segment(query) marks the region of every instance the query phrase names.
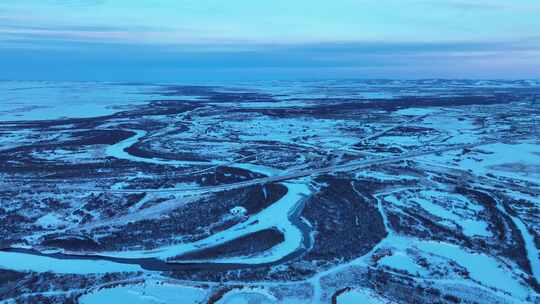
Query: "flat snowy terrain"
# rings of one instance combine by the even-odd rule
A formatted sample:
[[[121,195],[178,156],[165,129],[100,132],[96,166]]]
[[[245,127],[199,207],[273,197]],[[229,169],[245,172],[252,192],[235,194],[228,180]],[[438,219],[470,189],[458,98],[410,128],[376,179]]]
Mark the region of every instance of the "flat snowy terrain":
[[[198,85],[28,82],[0,81],[0,303],[526,303],[540,303],[540,81],[475,81],[455,80],[395,81],[361,81],[261,82],[202,86]]]

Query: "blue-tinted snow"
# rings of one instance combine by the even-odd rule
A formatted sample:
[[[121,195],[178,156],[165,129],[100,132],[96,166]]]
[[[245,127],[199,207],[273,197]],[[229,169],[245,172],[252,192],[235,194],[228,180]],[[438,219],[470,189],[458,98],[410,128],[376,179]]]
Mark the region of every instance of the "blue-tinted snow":
[[[116,272],[135,272],[143,270],[138,265],[124,264],[100,260],[83,260],[71,259],[67,260],[29,254],[14,252],[8,252],[0,251],[0,268],[18,271],[47,272],[52,272],[64,274],[90,274]]]
[[[152,280],[147,281],[139,284],[115,287],[111,288],[105,288],[82,296],[78,301],[82,304],[124,303],[135,304],[154,304],[158,303],[167,304],[183,304],[199,303],[206,298],[206,291],[199,288],[187,286],[181,286],[173,284],[160,282]]]
[[[149,86],[136,86],[90,82],[86,83],[63,82],[34,82],[0,81],[0,90],[2,94],[0,98],[0,120],[8,121],[27,120],[45,120],[56,119],[65,117],[76,118],[94,117],[112,114],[119,111],[123,107],[146,103],[151,98],[148,94],[157,87]]]
[[[392,303],[388,301],[375,294],[371,291],[366,289],[367,290],[361,289],[353,289],[355,290],[348,291],[338,296],[337,301],[338,304],[389,304]]]

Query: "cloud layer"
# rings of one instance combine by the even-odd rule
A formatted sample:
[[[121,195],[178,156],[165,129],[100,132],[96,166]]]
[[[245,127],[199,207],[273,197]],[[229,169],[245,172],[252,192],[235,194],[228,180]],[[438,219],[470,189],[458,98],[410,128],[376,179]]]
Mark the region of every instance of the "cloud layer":
[[[146,76],[172,80],[184,71],[196,70],[201,76],[218,69],[219,78],[247,75],[260,75],[264,78],[319,77],[340,77],[367,76],[391,78],[422,77],[539,77],[540,29],[540,3],[535,0],[504,1],[500,0],[353,0],[331,1],[295,0],[252,1],[234,0],[227,1],[209,0],[192,1],[182,0],[19,0],[0,2],[0,64],[6,64],[13,69],[0,71],[0,78],[27,78],[99,79],[112,75],[121,80],[135,71]],[[54,65],[71,66],[69,72],[50,68]],[[118,68],[112,68],[109,62],[120,58]]]

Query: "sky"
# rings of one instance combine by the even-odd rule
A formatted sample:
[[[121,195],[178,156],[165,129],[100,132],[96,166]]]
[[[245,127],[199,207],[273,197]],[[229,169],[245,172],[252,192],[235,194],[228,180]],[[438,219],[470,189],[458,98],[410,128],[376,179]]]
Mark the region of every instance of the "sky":
[[[35,80],[128,81],[207,81],[277,79],[383,78],[402,79],[427,78],[540,78],[540,1],[534,0],[231,0],[1,0],[0,5],[0,79]]]

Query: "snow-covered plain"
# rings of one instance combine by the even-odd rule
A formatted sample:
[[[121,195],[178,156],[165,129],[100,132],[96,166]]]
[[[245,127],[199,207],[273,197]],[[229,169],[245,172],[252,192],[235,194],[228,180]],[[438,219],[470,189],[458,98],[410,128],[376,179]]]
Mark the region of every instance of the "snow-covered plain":
[[[167,303],[199,303],[206,298],[206,293],[204,289],[193,287],[175,285],[152,280],[148,280],[143,283],[112,288],[104,288],[88,294],[84,295],[80,298],[79,303],[84,304],[119,303],[146,304]]]
[[[24,253],[0,251],[0,268],[18,271],[45,272],[52,272],[62,274],[93,274],[100,273],[123,272],[135,272],[143,270],[137,265],[127,264],[123,264],[100,260],[95,260],[71,259],[67,260]]]
[[[15,299],[14,286],[28,279],[35,284],[20,293],[27,303],[55,295],[85,303],[126,301],[136,303],[201,303],[214,299],[216,303],[329,303],[333,299],[338,303],[472,303],[480,298],[487,303],[534,303],[539,301],[540,263],[538,244],[540,177],[539,109],[530,92],[540,87],[539,82],[453,81],[335,81],[238,83],[213,87],[87,83],[0,82],[0,186],[1,246],[8,248],[23,248],[42,252],[0,250],[0,273],[10,280],[0,282],[0,301]],[[262,184],[245,186],[252,178],[290,176],[301,170],[313,172],[307,176],[287,178],[272,185],[284,188],[283,194]],[[65,290],[70,281],[100,275],[103,281]],[[281,242],[257,238],[255,232],[274,230],[284,236]],[[182,258],[186,255],[214,249],[225,258]],[[374,164],[351,172],[334,167],[371,160]],[[163,271],[145,268],[146,263],[150,259],[176,267]],[[363,240],[378,240],[367,248],[339,246]],[[117,140],[89,132],[94,130],[119,134]],[[114,276],[139,279],[116,285]],[[242,239],[237,248],[219,246]],[[366,222],[369,231],[358,232],[358,224]],[[344,210],[356,210],[352,222]],[[103,258],[83,259],[79,255],[99,255]],[[320,198],[323,189],[336,197]],[[386,161],[407,153],[406,160]],[[424,154],[431,150],[447,148],[444,152]],[[122,116],[100,117],[122,111]],[[68,256],[54,257],[58,251]],[[109,261],[122,257],[122,263]]]
[[[144,104],[150,95],[158,86],[140,86],[100,83],[40,82],[0,81],[0,90],[2,94],[0,101],[2,105],[0,112],[0,120],[5,121],[40,120],[49,120],[70,117],[80,118],[101,116],[113,114],[125,107]]]

